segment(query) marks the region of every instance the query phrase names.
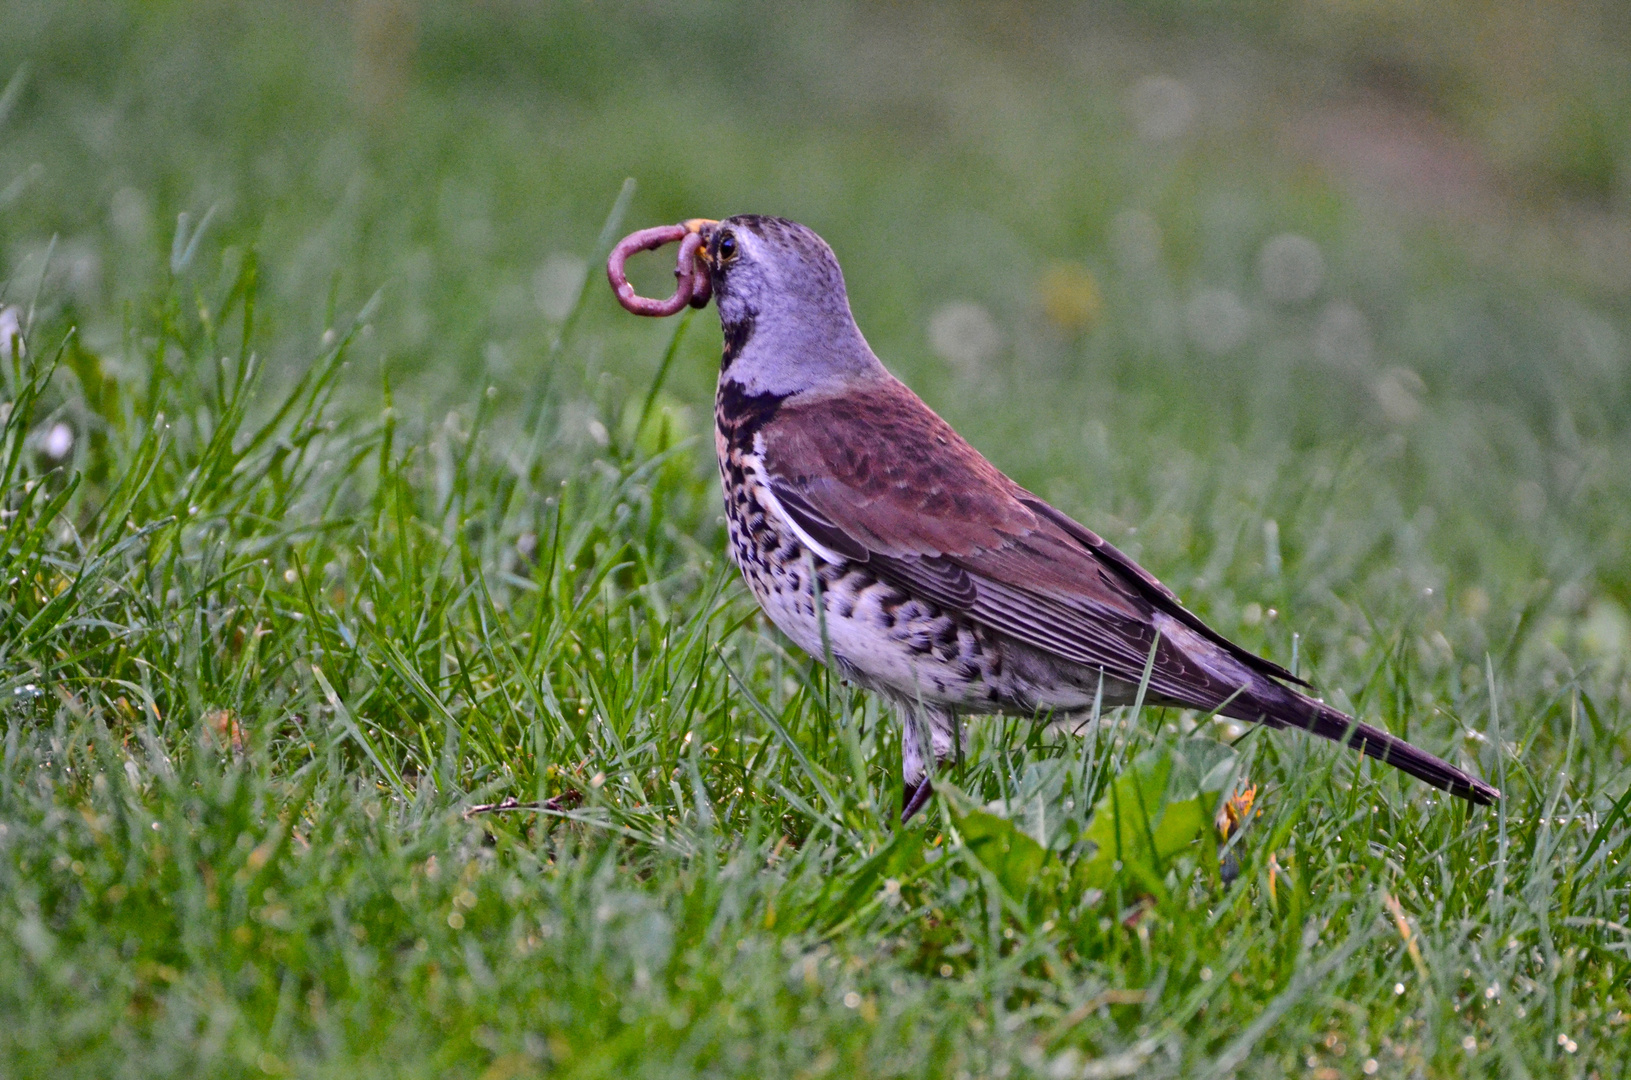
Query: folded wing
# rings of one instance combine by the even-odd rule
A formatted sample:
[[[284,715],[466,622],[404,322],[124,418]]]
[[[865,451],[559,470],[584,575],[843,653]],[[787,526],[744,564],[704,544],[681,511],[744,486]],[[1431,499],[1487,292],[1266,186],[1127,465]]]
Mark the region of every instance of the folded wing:
[[[1260,677],[1298,683],[1288,671],[1222,638],[1181,605],[1174,594],[1117,549],[1004,476],[900,383],[892,383],[866,394],[789,403],[763,433],[763,464],[780,505],[809,536],[835,553],[870,566],[885,580],[1049,654],[1136,684],[1155,653],[1149,683],[1157,694],[1198,708],[1216,708]],[[1190,655],[1169,633],[1156,642],[1162,615],[1217,650],[1212,658]]]

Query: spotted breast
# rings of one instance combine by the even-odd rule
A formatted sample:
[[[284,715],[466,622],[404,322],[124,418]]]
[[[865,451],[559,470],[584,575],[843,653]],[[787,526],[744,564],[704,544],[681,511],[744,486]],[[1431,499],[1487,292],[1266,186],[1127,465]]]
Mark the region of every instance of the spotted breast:
[[[730,554],[765,613],[780,630],[813,657],[831,656],[846,678],[912,707],[1030,714],[1039,708],[1081,708],[1098,690],[1096,678],[1062,686],[1057,666],[1035,650],[1003,638],[968,617],[883,579],[866,562],[847,558],[808,534],[781,503],[767,473],[763,431],[787,400],[774,394],[747,395],[736,382],[722,379],[716,401],[716,451],[723,486]],[[1108,688],[1111,702],[1127,695],[1115,680]]]

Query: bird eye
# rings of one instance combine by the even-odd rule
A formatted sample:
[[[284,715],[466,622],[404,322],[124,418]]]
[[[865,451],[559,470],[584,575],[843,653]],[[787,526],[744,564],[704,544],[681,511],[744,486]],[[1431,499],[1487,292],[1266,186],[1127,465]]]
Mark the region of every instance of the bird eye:
[[[739,248],[733,234],[727,233],[720,238],[718,245],[718,256],[721,261],[728,261],[736,257]]]

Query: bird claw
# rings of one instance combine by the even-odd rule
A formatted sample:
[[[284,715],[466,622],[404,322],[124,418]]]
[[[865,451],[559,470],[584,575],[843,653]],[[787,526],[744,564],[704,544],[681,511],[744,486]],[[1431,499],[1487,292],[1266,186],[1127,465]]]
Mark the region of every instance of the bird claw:
[[[903,807],[900,818],[903,826],[926,805],[933,794],[933,786],[929,779],[925,778],[914,788],[908,781],[903,792]]]
[[[699,309],[706,306],[711,296],[711,281],[707,268],[697,257],[703,245],[702,226],[713,223],[700,218],[682,224],[661,226],[640,230],[625,237],[611,250],[607,265],[608,280],[620,304],[631,313],[651,317],[661,317],[675,314],[688,305]],[[639,296],[626,276],[626,260],[636,252],[654,250],[674,241],[679,243],[676,268],[676,289],[670,297],[661,300]]]

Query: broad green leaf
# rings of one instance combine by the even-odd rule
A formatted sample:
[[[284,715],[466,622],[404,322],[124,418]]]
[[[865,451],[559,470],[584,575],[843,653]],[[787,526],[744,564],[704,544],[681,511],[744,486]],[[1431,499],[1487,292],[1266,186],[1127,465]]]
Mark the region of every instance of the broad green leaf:
[[[1236,757],[1228,747],[1212,741],[1190,739],[1168,748],[1155,748],[1139,756],[1104,792],[1083,835],[1096,847],[1092,855],[1076,865],[1074,876],[1077,887],[1107,889],[1119,878],[1140,892],[1159,895],[1165,892],[1164,878],[1172,860],[1198,844],[1208,850],[1216,845],[1212,822],[1220,794],[1232,783]]]
[[[1010,821],[975,805],[964,794],[948,783],[937,781],[937,788],[945,795],[953,820],[968,854],[992,874],[1006,894],[1015,901],[1022,901],[1036,881],[1043,867],[1045,852],[1041,845]]]

